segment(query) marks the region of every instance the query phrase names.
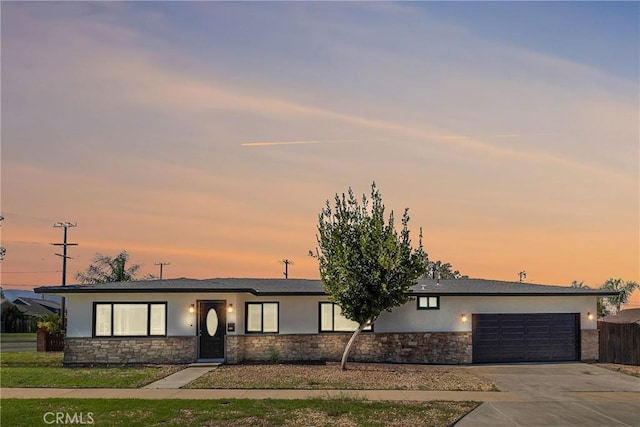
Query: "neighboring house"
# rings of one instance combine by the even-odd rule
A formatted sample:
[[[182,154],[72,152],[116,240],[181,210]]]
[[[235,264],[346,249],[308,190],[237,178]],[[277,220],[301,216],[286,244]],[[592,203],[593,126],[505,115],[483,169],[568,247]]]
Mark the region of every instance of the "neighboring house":
[[[601,319],[601,321],[609,323],[627,324],[636,323],[640,324],[640,308],[636,308],[632,309],[626,309],[622,310],[616,314],[607,316]]]
[[[25,315],[37,317],[41,315],[53,314],[60,315],[60,311],[61,309],[60,304],[54,301],[42,299],[38,299],[26,297],[17,297],[12,301]]]
[[[330,302],[320,280],[276,279],[220,279],[200,280],[178,279],[67,286],[39,287],[34,292],[67,297],[67,330],[64,361],[66,365],[105,363],[186,363],[201,360],[216,360],[234,363],[245,361],[275,360],[284,361],[339,360],[345,345],[356,325],[343,317],[339,307]],[[451,364],[589,360],[598,358],[598,332],[595,318],[597,297],[617,295],[613,291],[474,279],[446,280],[421,279],[411,292],[412,300],[403,306],[382,314],[375,323],[372,331],[362,333],[352,349],[350,360],[374,362]]]

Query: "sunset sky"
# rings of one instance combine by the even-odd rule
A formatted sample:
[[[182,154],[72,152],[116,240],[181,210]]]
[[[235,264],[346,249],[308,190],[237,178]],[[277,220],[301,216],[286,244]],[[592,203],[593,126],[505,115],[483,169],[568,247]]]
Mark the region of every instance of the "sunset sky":
[[[169,262],[163,277],[282,277],[284,257],[293,260],[290,277],[319,278],[317,262],[306,254],[315,246],[317,216],[326,200],[352,187],[358,195],[368,191],[375,180],[387,207],[399,213],[409,206],[415,241],[422,226],[426,251],[469,276],[514,281],[524,269],[528,282],[567,285],[575,279],[596,287],[609,277],[640,281],[639,2],[443,3],[257,3],[89,2],[17,3],[1,2],[2,245],[7,249],[0,276],[4,290],[60,284],[61,261],[51,243],[62,241],[62,230],[52,227],[58,220],[78,223],[69,233],[69,241],[80,245],[69,249],[68,284],[99,253],[115,255],[125,248],[144,273],[159,274],[158,261]],[[633,304],[640,307],[640,293],[634,294]]]

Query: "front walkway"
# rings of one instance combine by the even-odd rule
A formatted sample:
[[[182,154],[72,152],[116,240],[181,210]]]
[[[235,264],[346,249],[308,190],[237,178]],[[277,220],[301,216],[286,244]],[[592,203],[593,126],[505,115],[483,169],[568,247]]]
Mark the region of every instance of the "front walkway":
[[[144,387],[146,389],[178,389],[182,387],[221,365],[219,362],[215,364],[195,364],[150,384]]]

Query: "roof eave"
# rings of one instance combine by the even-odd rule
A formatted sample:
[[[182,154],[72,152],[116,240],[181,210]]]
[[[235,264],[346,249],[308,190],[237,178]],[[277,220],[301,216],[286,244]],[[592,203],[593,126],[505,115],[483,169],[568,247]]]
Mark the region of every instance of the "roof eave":
[[[34,292],[40,294],[80,294],[103,293],[195,293],[199,292],[216,293],[247,293],[258,296],[278,296],[282,295],[303,296],[323,296],[328,294],[321,291],[303,292],[299,291],[289,292],[262,292],[252,288],[220,289],[194,288],[154,288],[150,287],[138,288],[127,288],[117,289],[113,288],[85,287],[81,288],[61,287],[39,287],[34,289]]]
[[[574,292],[558,292],[554,293],[548,292],[493,292],[489,291],[479,292],[467,292],[463,291],[459,292],[440,292],[436,290],[426,290],[417,292],[416,291],[408,293],[411,296],[436,295],[441,296],[595,296],[599,297],[610,296],[614,296],[618,295],[617,291],[613,293],[609,292],[591,292],[587,293],[583,292],[578,293]]]
[[[114,288],[88,287],[77,288],[72,286],[68,287],[58,287],[39,287],[34,289],[34,292],[40,294],[80,294],[103,293],[193,293],[201,292],[214,293],[247,293],[258,296],[324,296],[329,295],[325,292],[321,291],[313,291],[305,292],[301,291],[281,292],[266,291],[262,292],[252,288],[220,289],[211,289],[195,287],[187,288],[157,288],[153,287],[127,288],[116,289]],[[609,291],[573,292],[501,292],[497,291],[471,292],[467,291],[459,292],[443,292],[439,290],[424,290],[420,291],[412,291],[407,294],[413,297],[424,295],[457,296],[594,296],[598,297],[617,296],[619,292]]]

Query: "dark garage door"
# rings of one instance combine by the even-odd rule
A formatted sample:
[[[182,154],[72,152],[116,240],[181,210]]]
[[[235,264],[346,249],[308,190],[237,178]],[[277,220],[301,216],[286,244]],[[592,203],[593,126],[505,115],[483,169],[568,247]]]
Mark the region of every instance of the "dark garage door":
[[[552,314],[473,314],[472,321],[473,363],[537,362],[552,361],[573,361],[578,360],[579,349],[578,344],[579,321],[578,314],[572,313]]]

